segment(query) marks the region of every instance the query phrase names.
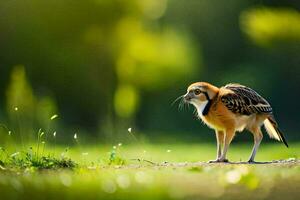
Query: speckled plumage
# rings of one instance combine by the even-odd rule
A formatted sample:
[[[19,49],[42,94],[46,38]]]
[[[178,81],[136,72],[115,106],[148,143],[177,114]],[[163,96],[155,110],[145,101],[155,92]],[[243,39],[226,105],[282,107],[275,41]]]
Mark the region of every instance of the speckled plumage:
[[[225,88],[230,90],[234,93],[230,93],[221,97],[221,101],[225,104],[228,109],[235,113],[237,113],[245,115],[250,115],[254,113],[270,113],[272,112],[272,108],[268,102],[265,99],[252,89],[248,87],[242,85],[236,84],[229,84],[224,87]]]

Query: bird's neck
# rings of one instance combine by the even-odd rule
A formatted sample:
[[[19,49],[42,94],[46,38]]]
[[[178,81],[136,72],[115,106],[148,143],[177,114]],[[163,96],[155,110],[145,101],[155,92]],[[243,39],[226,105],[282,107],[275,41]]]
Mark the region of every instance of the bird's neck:
[[[195,107],[197,111],[199,117],[201,118],[207,114],[209,109],[208,110],[209,102],[210,101],[203,101],[205,102],[197,103],[193,103],[193,104]]]

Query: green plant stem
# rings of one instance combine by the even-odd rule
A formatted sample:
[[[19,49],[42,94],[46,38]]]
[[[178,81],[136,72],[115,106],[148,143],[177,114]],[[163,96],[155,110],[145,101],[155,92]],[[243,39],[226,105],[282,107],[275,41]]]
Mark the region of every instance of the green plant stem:
[[[40,141],[40,137],[41,129],[39,129],[38,134],[37,148],[36,153],[36,157],[38,161],[39,159],[39,151]]]
[[[22,147],[22,150],[26,149],[24,148],[23,137],[21,128],[21,124],[19,111],[17,111],[17,117],[18,131],[19,134]]]

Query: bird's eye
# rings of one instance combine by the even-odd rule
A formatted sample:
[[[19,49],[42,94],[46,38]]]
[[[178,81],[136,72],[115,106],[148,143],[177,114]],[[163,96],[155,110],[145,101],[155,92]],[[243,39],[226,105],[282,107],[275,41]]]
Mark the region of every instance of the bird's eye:
[[[194,92],[195,95],[199,95],[201,92],[201,90],[199,89],[195,89]]]

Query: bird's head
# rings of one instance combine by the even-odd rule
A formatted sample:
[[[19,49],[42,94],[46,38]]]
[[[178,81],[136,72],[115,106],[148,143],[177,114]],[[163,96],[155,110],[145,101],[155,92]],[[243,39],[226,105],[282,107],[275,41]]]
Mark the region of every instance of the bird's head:
[[[205,104],[210,101],[218,94],[219,88],[217,88],[217,87],[205,82],[197,82],[192,84],[188,87],[187,92],[183,97],[185,102],[188,103],[192,104],[195,106],[199,106]]]

